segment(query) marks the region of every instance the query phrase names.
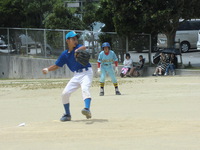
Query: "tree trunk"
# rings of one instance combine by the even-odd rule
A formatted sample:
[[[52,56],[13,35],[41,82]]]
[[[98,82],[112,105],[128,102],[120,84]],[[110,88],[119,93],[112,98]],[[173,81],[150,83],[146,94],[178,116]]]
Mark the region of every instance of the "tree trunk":
[[[176,31],[174,32],[167,33],[165,34],[167,38],[167,48],[175,48],[175,39]]]

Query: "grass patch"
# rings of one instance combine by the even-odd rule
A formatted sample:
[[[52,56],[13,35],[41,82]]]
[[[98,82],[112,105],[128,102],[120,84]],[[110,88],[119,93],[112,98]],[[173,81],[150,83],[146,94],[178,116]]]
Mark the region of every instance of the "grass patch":
[[[45,89],[63,88],[67,85],[67,84],[69,81],[69,79],[40,79],[34,80],[36,79],[30,80],[22,80],[18,79],[20,80],[2,80],[0,83],[0,88],[18,88],[22,90],[28,90]],[[122,84],[132,84],[137,82],[138,83],[143,83],[143,81],[137,80],[138,81],[130,80],[119,80],[119,85]],[[97,80],[93,80],[92,85],[90,86],[95,87],[99,87],[99,81]],[[110,81],[106,81],[105,85],[108,85],[113,86],[113,83],[109,80]]]

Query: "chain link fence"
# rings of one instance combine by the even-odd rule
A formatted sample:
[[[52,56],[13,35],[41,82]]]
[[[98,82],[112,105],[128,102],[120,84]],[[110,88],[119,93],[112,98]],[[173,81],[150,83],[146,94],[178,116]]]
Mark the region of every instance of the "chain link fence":
[[[0,55],[12,55],[29,56],[45,58],[57,58],[63,51],[67,49],[65,37],[66,33],[71,30],[46,29],[42,29],[20,28],[0,28]],[[102,49],[101,46],[102,42],[110,42],[112,50],[114,50],[117,55],[119,59],[119,62],[123,62],[124,58],[124,54],[128,52],[140,53],[145,51],[147,53],[151,54],[151,35],[147,34],[138,34],[131,37],[131,38],[119,36],[117,33],[111,32],[104,33],[102,32],[94,32],[86,30],[82,31],[81,30],[77,30],[79,37],[79,42],[87,47],[87,49],[91,54],[91,58],[97,59],[99,53]],[[149,59],[146,59],[151,63],[151,58],[149,54]]]

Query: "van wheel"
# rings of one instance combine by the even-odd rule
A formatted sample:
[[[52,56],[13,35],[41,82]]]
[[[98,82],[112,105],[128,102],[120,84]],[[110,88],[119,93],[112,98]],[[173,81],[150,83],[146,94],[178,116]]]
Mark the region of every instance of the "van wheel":
[[[186,52],[189,51],[190,47],[190,44],[187,42],[182,42],[181,45],[181,50],[182,52]]]

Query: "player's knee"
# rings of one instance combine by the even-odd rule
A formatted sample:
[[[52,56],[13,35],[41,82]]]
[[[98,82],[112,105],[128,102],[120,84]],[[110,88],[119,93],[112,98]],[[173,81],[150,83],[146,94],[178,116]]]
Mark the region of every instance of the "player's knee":
[[[90,93],[88,88],[82,88],[82,91],[83,97],[87,97],[86,98],[90,97]]]
[[[65,104],[69,103],[69,99],[70,95],[69,93],[63,92],[61,95],[62,103]]]
[[[62,92],[61,96],[63,100],[64,99],[67,98],[71,95],[70,94],[69,92]]]
[[[87,87],[83,87],[82,90],[83,93],[89,93],[89,88]]]

